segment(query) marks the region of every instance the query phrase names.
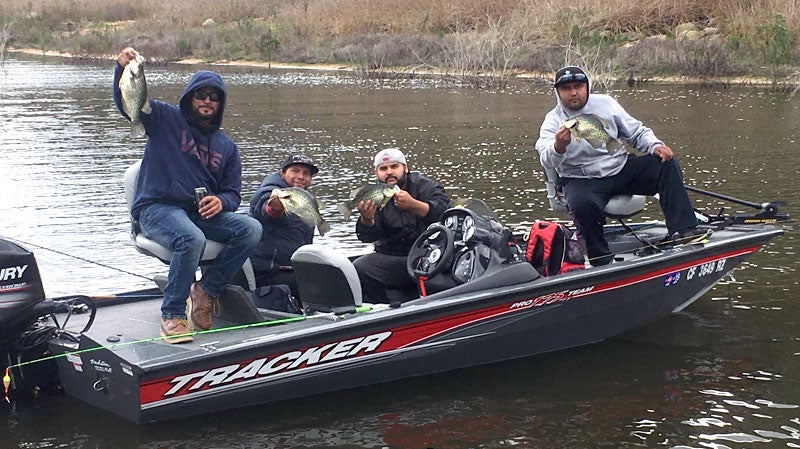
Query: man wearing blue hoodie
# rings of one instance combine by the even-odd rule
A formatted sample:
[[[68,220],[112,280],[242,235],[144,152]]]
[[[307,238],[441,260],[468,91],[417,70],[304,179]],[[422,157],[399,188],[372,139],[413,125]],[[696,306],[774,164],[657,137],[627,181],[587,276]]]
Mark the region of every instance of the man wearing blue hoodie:
[[[696,228],[698,223],[683,183],[682,173],[671,149],[655,136],[652,130],[626,112],[620,104],[608,95],[590,93],[591,88],[589,76],[579,67],[566,66],[556,71],[554,85],[558,104],[546,114],[535,146],[541,163],[545,167],[554,169],[559,176],[559,182],[564,191],[570,213],[580,234],[584,238],[588,259],[593,266],[608,264],[613,258],[603,234],[604,217],[603,210],[611,197],[619,194],[638,195],[658,195],[670,237],[675,241],[690,240],[700,232]],[[607,139],[574,139],[570,130],[564,126],[564,121],[581,116],[593,116],[604,128]],[[623,141],[644,155],[638,156],[627,152],[618,140]]]
[[[289,154],[283,162],[280,170],[266,176],[252,197],[250,203],[250,215],[262,224],[262,240],[251,255],[251,259],[258,286],[281,284],[288,285],[293,295],[299,299],[299,291],[294,273],[291,269],[291,257],[299,247],[313,242],[314,226],[310,226],[296,215],[287,214],[280,200],[273,194],[273,190],[294,187],[306,190],[311,186],[312,179],[319,171],[311,158],[304,154]]]
[[[161,308],[161,334],[169,344],[193,341],[190,332],[195,329],[208,330],[211,326],[211,314],[217,299],[240,268],[260,239],[261,227],[257,221],[245,215],[235,213],[241,201],[241,162],[237,146],[220,128],[226,101],[226,90],[221,76],[211,71],[198,71],[190,80],[177,106],[149,99],[150,113],[140,113],[147,137],[131,213],[146,236],[173,251]],[[128,118],[123,109],[119,81],[124,68],[137,55],[133,48],[127,47],[118,55],[113,88],[114,101],[123,115]],[[195,274],[205,247],[206,239],[223,242],[226,246],[204,273],[201,281],[195,283]],[[195,188],[206,188],[207,196],[195,205]]]

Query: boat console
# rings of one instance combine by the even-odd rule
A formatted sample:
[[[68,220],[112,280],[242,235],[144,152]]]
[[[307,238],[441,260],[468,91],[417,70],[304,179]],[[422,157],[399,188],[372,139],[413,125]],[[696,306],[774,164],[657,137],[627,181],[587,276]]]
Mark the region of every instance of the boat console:
[[[481,213],[481,209],[474,210],[463,207],[455,207],[445,211],[439,222],[433,224],[415,241],[407,260],[407,271],[411,276],[419,281],[420,292],[423,296],[442,291],[470,282],[516,263],[525,262],[524,255],[521,249],[516,243],[511,231],[487,214]]]
[[[422,297],[441,292],[445,295],[475,291],[527,282],[539,277],[537,271],[524,259],[524,251],[517,243],[511,231],[504,227],[490,214],[485,212],[488,208],[484,204],[484,208],[453,207],[449,209],[416,240],[407,258],[407,271],[413,278],[418,280],[419,292]],[[292,263],[303,303],[306,312],[332,312],[337,314],[351,312],[362,304],[362,293],[358,275],[350,259],[328,246],[317,244],[308,244],[297,249],[292,257]]]

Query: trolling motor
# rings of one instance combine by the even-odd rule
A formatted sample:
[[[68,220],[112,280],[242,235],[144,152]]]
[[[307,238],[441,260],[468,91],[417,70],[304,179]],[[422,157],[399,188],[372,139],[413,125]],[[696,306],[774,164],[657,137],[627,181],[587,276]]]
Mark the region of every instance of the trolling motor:
[[[779,211],[779,208],[787,204],[783,201],[775,201],[767,203],[756,203],[709,191],[686,185],[684,186],[686,190],[698,193],[715,198],[750,207],[756,209],[759,213],[749,214],[737,214],[727,217],[722,216],[722,211],[716,216],[709,216],[710,221],[725,221],[732,224],[773,224],[779,222],[786,222],[791,220],[788,214]]]

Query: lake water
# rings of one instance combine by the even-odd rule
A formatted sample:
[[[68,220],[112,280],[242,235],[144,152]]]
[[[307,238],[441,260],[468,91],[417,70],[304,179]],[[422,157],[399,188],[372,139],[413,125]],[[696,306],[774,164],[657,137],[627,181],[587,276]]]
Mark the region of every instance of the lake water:
[[[19,448],[508,448],[800,448],[800,313],[795,230],[790,223],[784,236],[772,242],[726,280],[685,311],[633,333],[579,349],[342,392],[146,426],[136,426],[67,397],[48,397],[1,407],[0,447]],[[533,146],[543,116],[555,103],[551,87],[521,80],[504,92],[476,91],[432,80],[364,82],[344,74],[215,67],[225,78],[230,93],[223,127],[240,146],[244,174],[243,205],[266,174],[276,170],[290,150],[310,154],[321,169],[312,186],[333,231],[314,240],[353,253],[366,248],[354,238],[354,221],[347,222],[335,210],[352,189],[371,179],[371,159],[378,150],[393,145],[405,150],[411,168],[439,180],[450,196],[484,198],[507,226],[522,230],[534,220],[557,217],[547,209],[542,176]],[[56,59],[14,56],[0,68],[0,235],[19,242],[35,252],[48,296],[111,294],[151,286],[152,275],[166,273],[166,265],[136,252],[129,240],[129,221],[123,193],[122,174],[140,156],[145,140],[130,138],[130,129],[111,101],[112,61],[106,67],[61,65]],[[797,100],[761,87],[714,89],[648,84],[631,89],[621,86],[610,92],[633,114],[654,129],[677,153],[688,184],[755,202],[787,200],[785,211],[798,218],[800,115]],[[148,69],[151,97],[175,103],[196,66]],[[750,212],[747,208],[690,193],[698,207]],[[651,202],[639,219],[661,218],[659,206]]]

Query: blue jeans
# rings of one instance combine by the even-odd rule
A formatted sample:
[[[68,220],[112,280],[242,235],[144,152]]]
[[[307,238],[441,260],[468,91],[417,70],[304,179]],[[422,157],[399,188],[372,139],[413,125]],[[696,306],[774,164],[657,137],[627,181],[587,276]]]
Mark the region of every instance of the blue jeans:
[[[145,236],[165,247],[173,251],[161,308],[162,318],[186,318],[186,303],[207,239],[226,244],[224,248],[205,272],[199,286],[214,298],[219,298],[225,287],[239,270],[260,240],[261,226],[257,220],[248,216],[231,212],[222,212],[208,219],[202,219],[196,211],[189,212],[176,206],[158,203],[146,207],[140,212],[139,223]]]

